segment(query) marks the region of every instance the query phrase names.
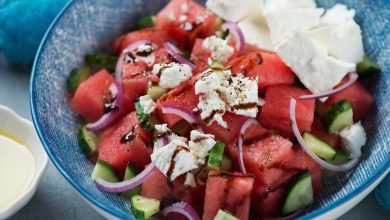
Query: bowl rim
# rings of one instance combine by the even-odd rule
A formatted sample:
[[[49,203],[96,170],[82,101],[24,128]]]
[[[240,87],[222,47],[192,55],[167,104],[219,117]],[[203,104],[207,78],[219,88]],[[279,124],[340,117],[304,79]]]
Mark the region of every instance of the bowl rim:
[[[80,185],[70,177],[70,176],[65,170],[51,149],[48,142],[39,125],[39,119],[37,115],[36,106],[34,101],[37,94],[33,91],[36,91],[35,86],[35,77],[39,69],[39,61],[44,48],[45,48],[48,38],[52,35],[54,27],[56,26],[58,22],[69,9],[74,4],[75,0],[70,0],[57,15],[48,28],[40,44],[37,52],[35,58],[31,73],[30,84],[30,107],[33,123],[46,151],[54,165],[71,185],[85,198],[94,205],[115,216],[122,219],[135,219],[133,215],[129,212],[128,214],[109,208],[101,202],[97,200]],[[298,217],[298,219],[312,219],[328,213],[337,207],[353,199],[361,193],[378,179],[390,166],[390,157],[388,157],[381,166],[377,168],[371,176],[364,182],[345,196],[326,206],[314,210],[302,216]]]

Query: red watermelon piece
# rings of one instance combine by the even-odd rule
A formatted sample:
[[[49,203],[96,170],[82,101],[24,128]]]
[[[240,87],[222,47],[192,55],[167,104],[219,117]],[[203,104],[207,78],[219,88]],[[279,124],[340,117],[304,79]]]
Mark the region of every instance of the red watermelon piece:
[[[202,220],[212,220],[216,215],[219,209],[226,211],[233,215],[239,219],[249,219],[250,200],[253,186],[254,178],[249,176],[245,176],[236,173],[232,174],[228,173],[223,173],[221,174],[213,174],[209,175],[206,185],[205,202],[203,216]]]
[[[107,70],[103,69],[90,77],[79,85],[73,97],[70,101],[70,105],[74,111],[78,113],[89,121],[95,121],[99,119],[103,115],[104,111],[104,99],[103,97],[107,94],[109,86],[114,82],[114,78]]]
[[[354,122],[355,121],[360,121],[365,116],[368,114],[372,106],[374,101],[372,96],[370,92],[359,82],[355,82],[354,84],[345,90],[341,92],[331,96],[328,99],[325,103],[325,107],[328,108],[331,104],[343,99],[345,99],[352,105]],[[347,80],[348,79],[344,79],[340,84],[340,85],[344,84]]]
[[[118,54],[119,54],[128,46],[136,41],[145,40],[149,41],[155,45],[159,48],[163,46],[163,43],[169,40],[170,39],[168,34],[165,30],[151,27],[153,28],[147,28],[134,31],[128,33],[116,39],[113,44],[113,50]]]
[[[173,37],[179,47],[183,49],[186,48],[191,48],[193,43],[197,37],[203,38],[208,36],[212,34],[220,24],[219,19],[210,12],[203,6],[191,0],[172,0],[156,15],[156,27],[167,31],[169,35]]]
[[[139,170],[143,170],[145,166],[150,163],[150,155],[151,151],[150,144],[151,134],[144,131],[140,125],[135,112],[132,112],[115,124],[106,130],[102,132],[99,138],[98,153],[98,158],[105,161],[113,166],[119,176],[123,176],[126,166],[129,161]],[[135,135],[133,139],[128,142],[121,142],[121,138],[130,132],[131,132]]]
[[[299,96],[303,95],[310,94],[308,90],[292,86],[272,86],[267,89],[265,95],[265,104],[262,108],[260,114],[259,120],[262,126],[268,129],[275,130],[279,131],[281,135],[288,137],[294,137],[294,135],[290,123],[289,113],[290,99],[293,98],[297,100],[296,111],[296,118],[299,129],[301,132],[306,131],[311,131],[311,128],[314,117],[315,104],[314,100],[299,100]]]
[[[230,66],[233,73],[242,73],[249,77],[254,78],[258,77],[259,79],[258,83],[259,89],[263,90],[270,86],[281,85],[291,85],[294,81],[294,75],[291,69],[285,65],[281,59],[275,54],[268,53],[264,52],[255,52],[233,59],[227,63],[227,66]]]

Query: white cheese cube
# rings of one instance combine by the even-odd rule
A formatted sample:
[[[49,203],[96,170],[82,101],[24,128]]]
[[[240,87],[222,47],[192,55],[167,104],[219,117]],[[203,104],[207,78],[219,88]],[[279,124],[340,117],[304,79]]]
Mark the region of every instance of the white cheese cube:
[[[361,147],[365,145],[366,141],[366,134],[364,129],[360,122],[359,122],[349,127],[344,129],[339,133],[342,139],[343,144],[346,149],[350,154],[351,158],[359,158],[361,155]]]
[[[173,140],[167,145],[155,151],[151,155],[151,159],[155,166],[166,176],[172,181],[181,175],[198,167],[195,156],[191,153],[186,143],[176,139]]]
[[[309,36],[299,30],[292,33],[288,38],[276,47],[276,51],[279,56],[295,73],[306,87],[313,93],[318,93],[328,91],[338,84],[347,73],[355,70],[355,65],[327,56],[327,54],[311,40]]]
[[[203,164],[205,160],[206,157],[208,156],[209,152],[216,143],[214,135],[206,134],[200,132],[196,130],[192,130],[190,135],[189,148],[190,148],[192,153],[198,158],[198,163]]]
[[[220,61],[218,62],[224,63],[231,57],[234,51],[234,48],[229,45],[228,46],[227,40],[224,40],[215,36],[211,36],[203,40],[202,47],[205,49],[210,51],[211,53],[211,57],[215,60]]]
[[[320,8],[314,9],[308,8],[310,9],[279,9],[265,12],[264,15],[266,19],[270,32],[272,43],[275,45],[282,41],[283,39],[293,31],[299,29],[303,31],[307,31],[320,24],[320,17],[324,10]]]
[[[206,5],[207,9],[214,13],[225,20],[230,21],[237,22],[243,19],[248,16],[257,14],[261,14],[263,6],[263,0],[207,0]]]
[[[152,73],[159,76],[160,78],[160,86],[167,89],[171,89],[177,87],[180,83],[185,81],[191,78],[192,74],[192,72],[191,67],[186,64],[181,64],[173,62],[169,64],[155,64],[153,67]]]
[[[196,187],[196,183],[194,175],[190,172],[189,171],[186,175],[186,176],[185,180],[184,185],[187,186],[195,188]]]
[[[144,113],[148,115],[155,111],[155,107],[156,109],[155,103],[152,98],[148,95],[144,95],[139,98],[140,107],[141,106],[142,108]]]
[[[264,11],[269,11],[279,9],[293,9],[312,8],[316,8],[316,2],[313,0],[266,0],[264,6]]]

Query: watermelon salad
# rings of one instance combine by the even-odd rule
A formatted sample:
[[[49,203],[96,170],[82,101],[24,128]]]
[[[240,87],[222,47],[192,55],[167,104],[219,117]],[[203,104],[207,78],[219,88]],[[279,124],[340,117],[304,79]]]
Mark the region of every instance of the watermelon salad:
[[[78,137],[80,148],[95,165],[91,178],[99,189],[129,199],[132,214],[138,218],[185,219],[221,219],[277,218],[288,219],[298,215],[314,202],[321,192],[324,181],[336,173],[352,170],[361,160],[361,149],[366,143],[366,133],[360,121],[368,114],[374,98],[359,80],[378,74],[381,69],[364,55],[360,26],[353,19],[355,12],[340,3],[327,10],[317,7],[313,0],[292,1],[250,0],[232,1],[210,0],[203,6],[191,0],[172,0],[157,14],[144,17],[137,22],[138,29],[117,38],[112,44],[113,54],[89,54],[85,56],[85,65],[72,71],[67,82],[70,107],[83,118]]]

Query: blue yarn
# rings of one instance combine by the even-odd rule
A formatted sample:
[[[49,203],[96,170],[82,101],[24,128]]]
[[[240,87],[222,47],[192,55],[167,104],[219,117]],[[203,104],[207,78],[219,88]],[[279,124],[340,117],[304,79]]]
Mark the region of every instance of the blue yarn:
[[[380,184],[375,190],[375,195],[378,202],[378,203],[386,209],[390,211],[390,175],[388,175]]]
[[[48,27],[56,15],[58,13],[68,0],[0,0],[0,50],[8,61],[13,64],[30,63],[34,58],[37,49],[42,38]]]

